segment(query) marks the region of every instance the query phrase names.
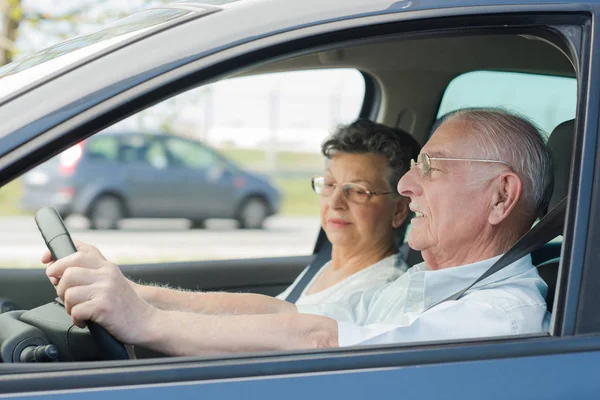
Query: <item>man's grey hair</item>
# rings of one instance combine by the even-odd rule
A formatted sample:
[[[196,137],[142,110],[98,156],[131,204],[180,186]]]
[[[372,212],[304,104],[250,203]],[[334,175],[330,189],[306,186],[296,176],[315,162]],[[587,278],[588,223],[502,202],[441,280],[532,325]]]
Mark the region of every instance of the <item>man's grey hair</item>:
[[[373,154],[383,156],[387,163],[386,179],[389,185],[389,190],[395,192],[400,178],[410,170],[410,160],[417,158],[421,147],[415,138],[407,132],[398,128],[393,128],[365,119],[359,119],[353,123],[339,126],[323,144],[321,150],[323,155],[328,159],[332,159],[338,152],[354,154]],[[409,221],[408,217],[405,222],[396,232],[397,239],[401,244]],[[395,193],[395,198],[400,197],[399,193]]]
[[[545,143],[546,138],[534,124],[522,116],[497,108],[472,108],[454,112],[444,118],[444,122],[456,120],[467,122],[472,129],[473,138],[478,142],[479,146],[468,157],[482,158],[507,162],[521,179],[523,186],[522,198],[526,204],[526,213],[541,216],[546,212],[553,190],[553,171],[551,155]]]

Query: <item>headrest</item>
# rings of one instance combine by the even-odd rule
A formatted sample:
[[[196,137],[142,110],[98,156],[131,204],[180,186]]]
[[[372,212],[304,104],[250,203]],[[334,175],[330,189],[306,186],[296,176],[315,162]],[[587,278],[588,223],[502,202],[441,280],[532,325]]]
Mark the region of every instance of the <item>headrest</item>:
[[[574,120],[568,120],[558,125],[551,134],[548,140],[547,145],[552,156],[553,160],[554,183],[553,192],[548,209],[551,209],[561,201],[567,195],[569,184],[569,179],[574,133]]]

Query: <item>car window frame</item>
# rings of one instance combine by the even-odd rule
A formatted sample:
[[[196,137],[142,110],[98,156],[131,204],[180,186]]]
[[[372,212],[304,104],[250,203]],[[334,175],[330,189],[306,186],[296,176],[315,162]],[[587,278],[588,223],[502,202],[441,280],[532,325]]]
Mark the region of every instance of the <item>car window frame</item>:
[[[537,336],[500,338],[467,341],[463,346],[461,341],[453,342],[403,345],[375,346],[364,346],[348,349],[329,349],[320,351],[292,352],[264,355],[246,355],[206,361],[197,359],[188,362],[194,365],[229,362],[231,369],[248,362],[272,360],[276,365],[298,362],[302,367],[278,369],[282,373],[296,373],[307,372],[308,360],[323,362],[319,371],[365,368],[379,368],[387,366],[381,359],[389,359],[393,366],[403,365],[400,360],[390,355],[405,356],[404,360],[413,360],[406,365],[427,364],[425,352],[431,351],[432,357],[450,353],[458,360],[489,359],[511,356],[519,356],[535,354],[551,354],[558,352],[598,350],[600,343],[600,339],[596,338],[590,342],[578,337],[557,337],[549,338]],[[580,105],[577,116],[580,126],[577,130],[577,139],[583,142],[584,131],[588,140],[589,129],[594,128],[591,140],[595,140],[595,133],[598,123],[587,117],[590,104],[598,104],[598,90],[592,93],[591,88],[599,89],[593,82],[582,82],[581,87],[589,89],[580,94]],[[112,101],[123,101],[127,98],[141,97],[144,90],[138,87],[122,93],[123,97]],[[71,132],[77,132],[82,123],[78,121],[68,121],[61,128]],[[185,365],[187,361],[175,360],[171,363],[162,360],[157,362],[140,363],[144,365],[151,365],[159,369],[164,365],[181,363]],[[97,107],[94,111],[102,115],[109,113],[114,104],[106,100],[101,107]],[[595,158],[595,153],[583,152],[577,155],[574,164]],[[577,183],[570,188],[571,199],[580,201]],[[572,229],[576,223],[581,224],[580,216],[569,215],[569,225]],[[48,139],[58,148],[70,139],[68,135],[59,140]],[[583,62],[587,58],[583,55],[580,74],[586,77],[587,65]],[[590,177],[583,173],[576,177],[585,183]],[[594,42],[594,54],[600,54],[600,45]],[[562,248],[565,257],[576,249]],[[571,215],[580,210],[571,205]],[[169,80],[168,73],[158,79]],[[337,362],[341,359],[345,359],[345,367]],[[213,77],[219,74],[214,70],[210,70]],[[96,369],[96,367],[87,365],[85,369]],[[79,138],[86,134],[78,131]],[[246,372],[239,376],[250,376]],[[596,60],[595,68],[600,68]],[[431,363],[441,362],[437,359]],[[570,273],[574,268],[568,268]],[[133,363],[132,368],[138,367]],[[362,359],[364,363],[357,362]],[[583,48],[591,43],[586,43]]]

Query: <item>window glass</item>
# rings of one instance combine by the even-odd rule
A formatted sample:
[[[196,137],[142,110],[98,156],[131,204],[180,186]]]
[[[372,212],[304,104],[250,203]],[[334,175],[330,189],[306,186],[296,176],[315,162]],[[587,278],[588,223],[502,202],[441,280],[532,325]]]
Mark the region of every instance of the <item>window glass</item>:
[[[119,154],[119,144],[117,139],[113,137],[94,137],[88,141],[86,148],[86,154],[90,160],[97,161],[117,161]]]
[[[144,148],[145,151],[144,158],[149,164],[155,168],[160,169],[166,168],[168,164],[168,160],[166,152],[161,142],[157,140],[155,140],[150,143],[148,147]]]
[[[310,176],[323,173],[324,159],[320,152],[320,144],[338,124],[351,122],[358,117],[364,97],[364,78],[360,72],[348,69],[276,73],[228,79],[188,91],[137,113],[76,145],[3,187],[0,193],[0,210],[6,216],[13,216],[27,237],[8,251],[0,254],[0,267],[44,267],[39,260],[43,244],[33,221],[33,212],[44,206],[53,206],[61,212],[74,237],[97,245],[108,259],[119,264],[127,264],[308,255],[312,253],[319,228],[319,197],[311,189]],[[121,219],[118,226],[121,231],[92,229],[85,213],[93,199],[92,192],[122,199],[122,207],[132,218]],[[82,163],[82,154],[119,162]],[[83,164],[98,168],[80,168]]]
[[[215,164],[216,160],[216,156],[212,153],[198,144],[191,142],[173,138],[165,140],[165,145],[175,164],[181,166],[200,169],[209,167]]]
[[[126,136],[125,135],[120,138],[119,155],[119,160],[124,163],[144,162],[146,159],[146,150],[147,144],[143,137],[139,135],[135,135],[131,134]]]
[[[459,109],[471,107],[502,107],[509,110],[518,112],[529,118],[541,129],[548,134],[560,123],[575,117],[577,97],[577,83],[575,78],[560,77],[531,74],[493,71],[477,71],[461,75],[450,82],[442,99],[437,118],[441,117],[448,113]]]

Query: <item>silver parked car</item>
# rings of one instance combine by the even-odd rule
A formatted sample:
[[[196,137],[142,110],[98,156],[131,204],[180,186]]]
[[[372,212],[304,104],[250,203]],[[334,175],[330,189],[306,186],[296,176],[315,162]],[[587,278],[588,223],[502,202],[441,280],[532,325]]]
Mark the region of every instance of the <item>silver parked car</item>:
[[[165,134],[115,133],[101,134],[79,143],[25,174],[23,178],[24,192],[21,203],[24,209],[33,211],[48,204],[56,208],[64,218],[73,213],[85,215],[94,229],[116,229],[120,220],[127,217],[186,218],[192,220],[192,227],[202,227],[207,218],[232,218],[238,220],[241,228],[260,229],[265,219],[278,211],[281,197],[279,191],[264,178],[240,168],[214,150],[195,140]]]

